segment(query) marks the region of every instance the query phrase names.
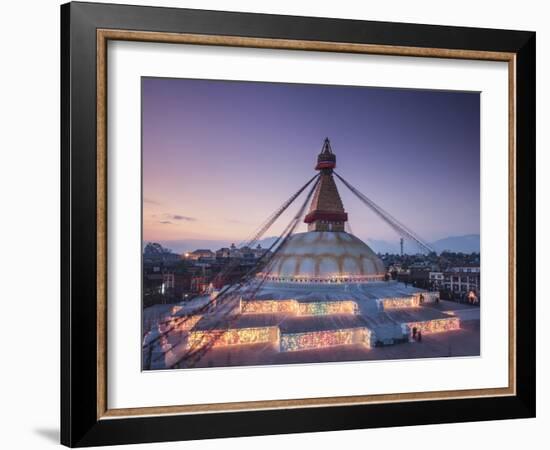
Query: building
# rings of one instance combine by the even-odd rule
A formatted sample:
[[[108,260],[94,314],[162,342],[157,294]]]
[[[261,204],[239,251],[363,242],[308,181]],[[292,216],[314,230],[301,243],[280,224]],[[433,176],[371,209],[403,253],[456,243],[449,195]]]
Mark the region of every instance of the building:
[[[215,297],[203,297],[196,300],[195,306],[187,304],[177,308],[170,320],[151,333],[168,333],[162,359],[157,358],[152,368],[227,365],[237,347],[241,365],[265,363],[306,362],[333,360],[334,355],[325,351],[328,347],[335,352],[350,348],[360,356],[374,347],[400,344],[409,341],[414,333],[445,333],[461,328],[459,317],[430,307],[439,297],[429,291],[388,279],[387,271],[382,261],[366,243],[344,229],[348,218],[333,177],[337,159],[327,138],[315,166],[319,173],[304,221],[307,225],[307,232],[292,234],[267,260],[263,268],[232,293],[230,286],[225,296],[218,291]],[[422,267],[422,276],[429,280],[430,267]],[[199,289],[201,280],[191,279],[192,289]],[[241,257],[249,253],[250,249],[241,250]],[[230,253],[238,250],[232,245]]]
[[[183,258],[195,261],[202,260],[214,260],[216,256],[216,254],[209,249],[198,249],[191,252],[185,253]]]
[[[165,290],[169,290],[167,289],[173,290],[175,286],[175,274],[172,272],[167,272],[162,274],[162,281],[163,285],[162,289]]]
[[[263,256],[265,256],[269,249],[265,249],[259,244],[254,248],[250,248],[249,246],[245,246],[238,248],[233,244],[231,244],[231,247],[223,247],[217,250],[215,254],[216,259],[245,259],[252,260],[260,258]]]
[[[144,265],[156,265],[163,264],[168,265],[176,262],[180,259],[178,255],[163,247],[158,243],[154,243],[148,242],[143,251],[143,261]]]
[[[431,286],[436,289],[439,289],[443,287],[444,277],[444,276],[443,272],[429,272],[428,276]]]
[[[455,267],[444,273],[444,279],[441,287],[450,294],[451,299],[469,301],[474,303],[478,303],[480,298],[480,267]]]
[[[215,253],[216,260],[217,259],[229,259],[231,256],[231,249],[227,247],[225,247],[218,249]]]

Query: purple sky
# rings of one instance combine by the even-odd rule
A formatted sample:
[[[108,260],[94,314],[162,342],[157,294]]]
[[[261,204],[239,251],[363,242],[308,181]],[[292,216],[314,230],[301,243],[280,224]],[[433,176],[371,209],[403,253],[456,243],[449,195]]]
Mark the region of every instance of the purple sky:
[[[353,185],[426,240],[432,241],[449,236],[480,233],[479,93],[291,84],[143,78],[143,237],[146,242],[190,239],[240,241],[247,238],[268,216],[313,175],[315,162],[325,137],[329,137],[337,157],[337,171]],[[353,232],[360,238],[396,241],[400,238],[356,199],[341,183],[337,181]],[[290,218],[289,212],[266,235],[278,235]]]

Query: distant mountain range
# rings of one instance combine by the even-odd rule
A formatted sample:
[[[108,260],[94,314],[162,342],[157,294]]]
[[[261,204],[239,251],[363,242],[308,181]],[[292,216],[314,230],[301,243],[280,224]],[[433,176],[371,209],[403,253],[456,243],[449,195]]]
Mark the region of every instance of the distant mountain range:
[[[446,250],[454,252],[471,253],[475,252],[478,253],[480,252],[480,234],[469,234],[471,235],[455,236],[449,237],[433,242],[432,245],[438,253]]]
[[[448,237],[429,243],[436,251],[438,253],[445,251],[468,253],[476,252],[476,253],[480,252],[480,238],[479,234],[469,234],[471,235],[455,236]],[[400,251],[399,241],[396,238],[396,242],[391,242],[380,240],[367,239],[366,242],[376,253],[389,253],[398,254]],[[404,245],[404,253],[416,253],[420,251],[417,246],[405,240]]]
[[[470,234],[468,235],[447,237],[430,243],[438,253],[445,251],[468,253],[476,252],[480,252],[480,238],[479,234]],[[192,239],[188,240],[175,240],[159,241],[161,245],[179,254],[198,249],[210,249],[214,251],[223,247],[229,247],[232,243],[231,241],[219,240],[205,240]],[[394,242],[382,240],[366,239],[365,241],[376,253],[389,253],[398,254],[400,251],[398,239]],[[274,236],[263,238],[258,243],[264,248],[268,248],[278,239]],[[404,253],[416,253],[420,250],[410,242],[404,241]],[[239,245],[238,241],[234,244]]]

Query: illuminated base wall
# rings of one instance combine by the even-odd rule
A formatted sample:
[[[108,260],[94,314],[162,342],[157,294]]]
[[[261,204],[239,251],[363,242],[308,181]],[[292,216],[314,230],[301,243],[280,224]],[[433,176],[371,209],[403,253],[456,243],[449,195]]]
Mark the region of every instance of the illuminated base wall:
[[[437,333],[460,329],[460,319],[456,317],[449,317],[451,318],[437,319],[421,322],[413,322],[407,323],[402,325],[403,331],[411,337],[413,328],[415,328],[423,334],[428,334]]]
[[[284,300],[246,301],[241,299],[240,310],[241,314],[271,314],[278,313],[297,314],[298,308],[298,302],[295,300]]]
[[[295,351],[326,348],[341,345],[362,344],[369,348],[371,347],[371,331],[366,328],[358,328],[354,329],[350,329],[308,332],[285,334],[281,336],[280,351]]]
[[[298,315],[303,316],[330,315],[331,314],[357,314],[358,308],[357,304],[353,301],[339,301],[337,302],[321,302],[303,303],[299,303],[299,308]]]
[[[302,302],[293,299],[275,300],[240,300],[240,313],[245,314],[274,314],[279,313],[290,314],[300,316],[312,316],[338,314],[349,314],[353,315],[358,313],[358,304],[352,300],[341,300],[310,302]],[[421,306],[420,298],[420,294],[401,297],[383,298],[376,300],[379,310],[385,311],[398,309],[415,308]],[[421,293],[424,297],[424,302],[434,302],[433,297],[427,295],[433,293]]]
[[[406,297],[386,298],[378,300],[378,306],[383,310],[389,310],[405,308],[411,308],[418,307],[420,303],[420,300],[418,296],[409,296],[411,297]]]
[[[241,300],[241,314],[263,314],[284,313],[301,316],[311,316],[337,314],[356,314],[358,310],[357,303],[351,300],[333,301],[309,302],[300,302],[296,300]]]
[[[187,347],[196,349],[214,340],[214,348],[229,346],[266,343],[271,343],[276,348],[283,352],[329,348],[333,346],[361,344],[370,349],[374,338],[374,333],[366,327],[357,328],[289,333],[281,334],[278,325],[268,327],[244,328],[237,328],[226,330],[212,330],[190,331],[188,335]],[[445,318],[419,322],[412,322],[401,324],[403,335],[411,337],[413,328],[415,328],[423,334],[429,334],[445,332],[460,329],[460,320],[456,317]]]
[[[341,345],[361,344],[370,349],[372,333],[366,328],[360,328],[284,334],[280,334],[278,327],[264,327],[260,328],[250,328],[223,330],[193,331],[188,334],[187,348],[197,349],[207,344],[212,338],[215,342],[213,348],[238,345],[265,343],[271,343],[282,352],[326,348]]]
[[[163,332],[170,328],[187,336],[187,348],[197,349],[214,341],[213,348],[254,344],[272,344],[274,348],[282,352],[319,349],[342,345],[352,345],[361,344],[370,349],[376,340],[374,331],[361,324],[356,328],[344,328],[333,330],[313,330],[282,333],[278,325],[262,323],[252,327],[208,330],[209,329],[195,330],[196,325],[204,317],[200,314],[189,316],[184,320],[176,316],[162,325]],[[247,300],[240,299],[237,311],[244,315],[263,314],[278,314],[296,317],[301,316],[352,315],[359,314],[358,304],[353,300],[301,302],[295,299]],[[460,319],[452,316],[430,320],[401,323],[402,335],[397,339],[411,337],[413,328],[425,334],[437,333],[460,329]],[[421,309],[420,293],[408,296],[383,298],[377,300],[379,310],[397,311],[401,309]],[[433,298],[427,298],[426,293],[422,293],[429,303]]]
[[[187,344],[188,348],[197,348],[207,344],[212,339],[214,339],[214,348],[227,346],[266,343],[272,342],[275,346],[279,341],[279,327],[262,327],[260,328],[247,328],[223,330],[193,331],[189,333]]]
[[[407,308],[415,308],[420,306],[424,303],[433,303],[439,300],[439,292],[432,292],[424,291],[413,295],[401,297],[384,298],[376,300],[380,310],[389,310]]]

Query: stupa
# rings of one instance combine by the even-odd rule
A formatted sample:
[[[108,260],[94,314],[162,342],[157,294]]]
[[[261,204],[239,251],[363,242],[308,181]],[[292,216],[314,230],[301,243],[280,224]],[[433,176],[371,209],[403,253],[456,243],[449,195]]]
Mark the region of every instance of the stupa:
[[[374,347],[399,344],[410,341],[414,330],[427,334],[460,329],[460,318],[427,306],[438,301],[439,292],[430,292],[388,279],[384,264],[368,245],[344,229],[348,218],[333,176],[333,170],[336,166],[336,156],[327,137],[314,167],[320,172],[308,212],[304,219],[308,231],[291,235],[281,246],[269,262],[251,283],[258,283],[258,289],[253,289],[229,303],[212,306],[197,314],[199,304],[211,302],[209,298],[197,299],[193,304],[183,303],[174,307],[170,316],[145,337],[145,342],[156,342],[154,349],[144,356],[151,368],[187,367],[187,355],[194,355],[192,366],[212,366],[274,364],[293,362],[318,362],[339,360],[338,352],[352,351],[354,359],[359,359]]]
[[[329,139],[326,138],[315,169],[320,171],[320,178],[315,190],[308,214],[303,218],[308,227],[308,232],[293,234],[288,240],[267,268],[267,280],[274,282],[323,283],[360,283],[385,280],[386,272],[384,265],[374,252],[361,240],[345,231],[345,224],[348,218],[333,177],[333,170],[336,166],[336,156],[332,151]]]

